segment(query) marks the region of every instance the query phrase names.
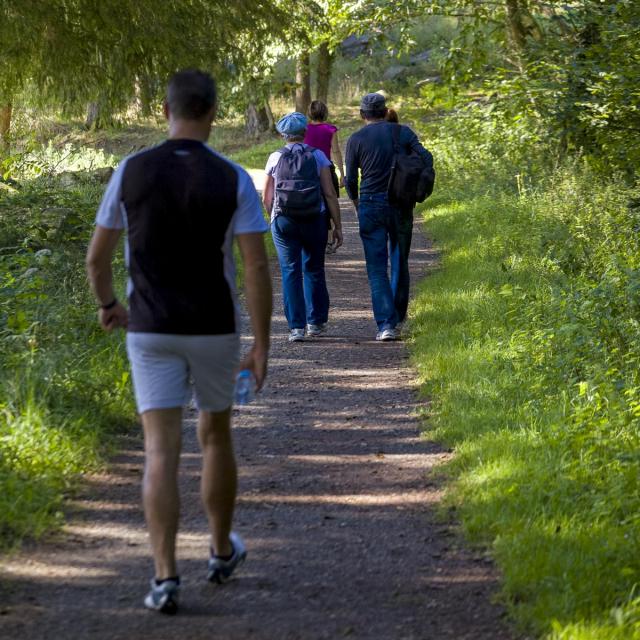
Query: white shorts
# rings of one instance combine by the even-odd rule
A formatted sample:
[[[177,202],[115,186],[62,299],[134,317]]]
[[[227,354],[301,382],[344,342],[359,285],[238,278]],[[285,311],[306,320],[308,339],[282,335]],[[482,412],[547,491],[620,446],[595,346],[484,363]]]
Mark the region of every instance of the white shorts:
[[[209,335],[183,335],[133,332],[127,334],[127,350],[131,366],[135,396],[139,414],[149,410],[182,407],[190,402],[193,393],[198,409],[213,412],[223,411],[232,405],[235,381],[234,373],[239,361],[239,334]]]

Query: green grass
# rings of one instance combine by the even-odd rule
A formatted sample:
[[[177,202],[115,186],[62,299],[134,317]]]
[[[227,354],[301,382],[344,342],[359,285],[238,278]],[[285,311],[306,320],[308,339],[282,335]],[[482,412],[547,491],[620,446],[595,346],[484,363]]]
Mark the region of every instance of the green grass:
[[[252,145],[230,152],[229,157],[247,169],[256,169],[263,170],[270,154],[283,146],[283,140],[279,137],[274,135],[268,138],[266,141],[258,142]]]
[[[470,541],[490,546],[503,575],[502,597],[520,627],[556,639],[640,638],[640,601],[636,590],[640,577],[640,498],[637,490],[640,471],[640,327],[637,314],[640,301],[640,277],[637,232],[640,212],[626,205],[637,192],[618,180],[608,181],[578,165],[544,173],[529,169],[522,157],[503,147],[501,154],[466,133],[466,141],[451,123],[449,132],[438,129],[432,143],[440,169],[437,195],[423,208],[427,229],[442,250],[442,269],[424,281],[412,307],[413,357],[432,405],[426,426],[437,438],[455,448],[457,455],[447,471],[452,481],[447,503],[455,504]],[[526,174],[528,188],[518,190],[518,174]]]
[[[135,420],[122,334],[106,335],[97,326],[95,302],[89,292],[84,271],[84,255],[103,186],[84,173],[69,187],[51,169],[85,169],[78,154],[60,165],[57,157],[52,165],[51,150],[39,154],[37,163],[24,168],[17,190],[0,195],[0,356],[3,365],[0,371],[0,548],[9,548],[27,537],[37,537],[61,523],[64,497],[73,489],[80,474],[96,469],[114,441],[113,436]],[[115,266],[119,281],[123,280],[123,265],[120,259]],[[97,159],[94,153],[84,153],[84,160]]]

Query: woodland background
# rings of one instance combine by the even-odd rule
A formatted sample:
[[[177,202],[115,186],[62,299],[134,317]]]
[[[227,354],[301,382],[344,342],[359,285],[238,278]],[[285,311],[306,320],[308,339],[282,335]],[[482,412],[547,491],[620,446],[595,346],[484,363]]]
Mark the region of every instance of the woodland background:
[[[442,253],[442,270],[425,280],[412,304],[410,348],[426,394],[425,427],[458,454],[446,470],[450,489],[443,518],[453,512],[471,544],[489,547],[503,574],[502,595],[515,625],[533,634],[556,639],[640,638],[640,499],[637,488],[640,469],[640,194],[637,171],[640,158],[640,4],[631,0],[585,0],[315,1],[121,0],[0,0],[0,537],[6,551],[61,524],[65,501],[83,473],[100,465],[135,419],[124,348],[98,330],[83,270],[83,256],[106,178],[123,155],[163,139],[161,103],[167,77],[176,69],[193,66],[210,70],[219,81],[220,115],[210,143],[250,169],[262,169],[268,153],[279,145],[272,123],[287,110],[304,110],[313,96],[327,101],[344,141],[356,126],[359,95],[380,89],[434,154],[439,177],[435,195],[418,211]]]

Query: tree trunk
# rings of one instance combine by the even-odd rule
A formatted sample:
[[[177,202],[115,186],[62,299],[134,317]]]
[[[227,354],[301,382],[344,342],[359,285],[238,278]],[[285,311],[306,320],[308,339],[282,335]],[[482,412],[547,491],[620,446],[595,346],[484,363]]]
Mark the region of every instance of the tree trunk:
[[[154,97],[154,89],[152,80],[147,75],[143,75],[138,78],[136,83],[141,115],[147,117],[151,116],[153,110],[152,108]]]
[[[316,95],[316,99],[328,104],[328,99],[329,84],[333,61],[333,55],[330,51],[327,43],[322,43],[318,50],[317,72]]]
[[[8,102],[1,106],[0,107],[0,150],[8,150],[12,115],[12,103]]]
[[[85,121],[85,127],[89,130],[97,130],[113,124],[110,110],[104,100],[97,100],[99,101],[90,102],[87,106],[87,113]]]
[[[295,105],[296,111],[306,114],[311,101],[310,76],[310,55],[308,51],[304,51],[298,58],[296,62],[296,84]]]
[[[259,138],[260,134],[270,129],[272,118],[272,116],[270,121],[266,107],[258,108],[254,103],[250,103],[245,112],[245,123],[247,134],[253,138]]]
[[[506,0],[506,5],[507,23],[510,35],[516,49],[520,51],[525,47],[527,31],[523,19],[525,11],[520,4],[521,0]]]
[[[265,99],[264,109],[267,121],[268,121],[268,130],[275,133],[275,126],[276,122],[268,99]]]
[[[100,113],[100,107],[98,102],[90,102],[87,106],[87,112],[85,122],[85,128],[89,130],[93,130],[98,128],[99,119]]]

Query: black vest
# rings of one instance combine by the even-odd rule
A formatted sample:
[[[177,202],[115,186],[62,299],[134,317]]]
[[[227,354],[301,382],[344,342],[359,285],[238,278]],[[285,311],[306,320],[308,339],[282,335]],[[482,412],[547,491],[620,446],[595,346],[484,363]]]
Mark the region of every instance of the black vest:
[[[238,174],[231,164],[213,153],[201,142],[190,140],[170,140],[159,146],[128,158],[123,174],[121,194],[127,217],[129,260],[129,271],[133,289],[129,299],[130,309],[129,331],[199,335],[234,333],[236,329],[234,303],[229,283],[225,277],[223,248],[237,204]]]

